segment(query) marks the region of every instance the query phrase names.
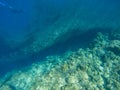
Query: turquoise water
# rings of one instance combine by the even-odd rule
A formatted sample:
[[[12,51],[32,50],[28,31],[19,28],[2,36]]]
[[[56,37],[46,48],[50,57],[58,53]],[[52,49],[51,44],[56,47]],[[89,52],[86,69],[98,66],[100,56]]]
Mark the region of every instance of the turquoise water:
[[[118,0],[57,0],[0,0],[0,90],[120,90],[120,11],[120,1]]]

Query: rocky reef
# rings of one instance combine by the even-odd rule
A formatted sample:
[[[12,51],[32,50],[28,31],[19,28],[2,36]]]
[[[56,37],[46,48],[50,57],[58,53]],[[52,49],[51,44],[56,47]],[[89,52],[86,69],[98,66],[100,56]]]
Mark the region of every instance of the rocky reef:
[[[119,40],[116,40],[110,39],[109,35],[98,33],[96,37],[93,41],[88,48],[83,48],[85,49],[80,48],[76,51],[69,51],[63,54],[64,55],[47,56],[45,61],[41,62],[34,63],[30,66],[25,69],[20,70],[9,73],[1,80],[0,85],[0,90],[48,90],[96,90],[119,90],[120,88],[120,57],[118,53],[120,53],[120,50],[118,49],[117,52],[114,51],[110,49],[110,48],[120,48]]]
[[[94,3],[89,1],[89,5],[86,0],[82,0],[78,3],[79,0],[74,0],[77,2],[71,4],[65,9],[62,8],[59,14],[56,9],[52,14],[49,15],[53,21],[50,21],[51,24],[42,30],[41,29],[39,19],[39,8],[36,13],[38,14],[35,18],[35,22],[33,24],[30,28],[33,32],[29,34],[21,44],[16,47],[12,48],[11,52],[6,54],[0,58],[0,62],[5,62],[0,65],[7,66],[6,62],[13,65],[12,63],[16,64],[16,67],[18,67],[18,64],[22,63],[25,67],[18,68],[13,71],[8,73],[0,79],[0,90],[120,90],[120,29],[119,17],[119,13],[117,12],[119,5],[114,6],[114,5],[109,3],[108,7],[103,9],[104,8],[100,6],[105,6],[106,2],[102,2],[105,0],[101,0],[101,2],[94,2],[96,6],[94,7],[92,3]],[[61,54],[56,54],[56,52],[61,50],[66,49]],[[44,58],[41,58],[44,52],[45,53]],[[26,63],[30,63],[30,65],[26,65]],[[76,49],[74,46],[74,45],[78,47]],[[51,54],[45,54],[49,52]],[[9,46],[8,44],[4,44],[8,46]],[[46,20],[49,18],[48,16]],[[67,47],[68,49],[64,48]],[[71,49],[75,48],[74,50]]]

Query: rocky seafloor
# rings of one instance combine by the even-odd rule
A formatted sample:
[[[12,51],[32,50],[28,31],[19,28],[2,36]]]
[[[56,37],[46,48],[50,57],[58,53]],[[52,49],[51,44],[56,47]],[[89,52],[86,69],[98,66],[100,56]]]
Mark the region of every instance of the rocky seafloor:
[[[30,66],[11,72],[10,72],[3,77],[0,81],[0,90],[120,90],[120,37],[119,33],[115,33],[110,35],[98,32],[96,36],[90,44],[85,48],[78,48],[78,50],[74,51],[70,50],[61,55],[56,55],[46,56],[45,60],[43,61],[38,62],[34,63]]]
[[[56,12],[56,10],[47,17],[52,21],[47,23],[51,25],[47,27],[45,23],[46,28],[41,31],[39,20],[41,12],[40,13],[38,8],[36,19],[33,23],[30,28],[33,32],[29,34],[25,38],[21,44],[13,44],[13,43],[2,45],[1,51],[7,49],[5,54],[1,53],[0,62],[0,76],[4,68],[9,69],[8,65],[12,64],[14,66],[18,67],[19,63],[25,64],[24,67],[18,68],[12,68],[12,70],[2,77],[0,77],[0,90],[120,90],[120,21],[120,15],[119,11],[120,5],[118,4],[114,6],[113,4],[108,2],[104,3],[104,0],[98,2],[94,1],[96,4],[95,8],[93,5],[93,1],[86,4],[87,0],[80,0],[82,2],[78,3],[79,0],[75,0],[76,2],[74,4],[70,4],[70,8],[63,8],[61,13]],[[57,51],[65,51],[61,53],[56,53]],[[106,3],[108,5],[106,8]],[[46,54],[47,55],[43,55],[43,53]],[[71,49],[76,48],[73,50]]]

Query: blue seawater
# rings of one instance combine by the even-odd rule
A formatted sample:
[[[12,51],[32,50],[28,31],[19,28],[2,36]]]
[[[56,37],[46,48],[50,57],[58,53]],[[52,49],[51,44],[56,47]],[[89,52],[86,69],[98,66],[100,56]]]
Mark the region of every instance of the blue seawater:
[[[93,49],[103,47],[105,51],[102,52],[110,51],[119,56],[120,54],[119,42],[120,40],[120,1],[118,0],[0,0],[0,76],[1,78],[5,76],[9,72],[11,72],[15,70],[17,71],[21,70],[25,71],[24,68],[27,67],[31,66],[33,63],[40,62],[40,63],[44,62],[47,56],[62,55],[70,51],[75,52],[80,48],[84,49],[88,48],[92,48]],[[100,33],[102,33],[106,35],[106,37],[109,37],[109,40],[105,38],[99,37],[100,42],[107,40],[104,43],[99,45],[95,44],[95,48],[93,48],[92,44],[95,39],[97,43],[96,36]],[[106,43],[109,44],[115,39],[117,39],[117,42],[113,41],[113,42],[116,42],[110,45],[112,46],[107,47]],[[101,56],[100,58],[105,58],[105,56]],[[120,69],[116,72],[120,73]],[[98,55],[99,53],[95,54]],[[1,88],[1,83],[0,86]]]

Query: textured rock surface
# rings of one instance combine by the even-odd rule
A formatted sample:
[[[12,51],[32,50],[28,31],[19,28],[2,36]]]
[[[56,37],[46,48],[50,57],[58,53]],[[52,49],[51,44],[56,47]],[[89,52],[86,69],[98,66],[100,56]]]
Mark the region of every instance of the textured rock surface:
[[[73,34],[80,36],[87,32],[93,35],[97,33],[97,32],[102,32],[105,34],[99,33],[97,35],[97,36],[91,44],[91,45],[86,48],[80,48],[74,52],[72,51],[65,52],[64,55],[47,56],[45,60],[42,62],[34,63],[30,66],[22,69],[18,71],[15,71],[12,73],[7,74],[4,78],[0,80],[0,90],[61,90],[87,90],[85,89],[92,90],[119,90],[120,88],[120,35],[119,33],[112,35],[111,33],[107,34],[106,33],[116,30],[119,32],[119,19],[114,19],[119,16],[120,16],[119,13],[115,12],[119,8],[118,4],[114,9],[112,4],[107,6],[109,7],[104,9],[106,10],[101,14],[101,12],[103,8],[100,6],[104,6],[106,2],[104,4],[103,0],[100,2],[93,2],[96,4],[96,8],[92,6],[92,2],[89,1],[89,5],[85,0],[81,0],[81,4],[77,3],[79,4],[74,4],[72,8],[68,7],[65,12],[64,10],[62,13],[63,16],[59,16],[55,21],[54,23],[53,23],[42,32],[39,29],[39,23],[37,23],[37,27],[33,25],[32,29],[36,31],[37,32],[32,33],[25,42],[20,45],[15,51],[6,57],[6,56],[0,59],[2,60],[15,61],[21,60],[24,64],[26,60],[30,61],[31,59],[36,60],[32,58],[32,56],[38,59],[37,61],[41,61],[40,56],[41,56],[39,52],[57,43],[58,42],[62,42],[72,37]],[[75,6],[74,5],[78,7],[74,8],[73,7]],[[85,35],[84,37],[81,38],[85,38]],[[37,58],[36,56],[37,53]]]
[[[119,67],[120,61],[120,56],[116,54],[110,50],[107,49],[110,45],[111,40],[109,40],[109,36],[104,35],[100,33],[99,32],[97,36],[94,40],[91,48],[81,49],[81,48],[78,50],[74,52],[66,52],[64,55],[60,56],[48,56],[46,57],[46,61],[35,63],[31,66],[23,70],[17,71],[13,73],[6,75],[3,85],[1,80],[1,85],[0,90],[10,90],[13,88],[17,89],[18,90],[20,89],[25,90],[61,90],[59,89],[66,90],[87,90],[85,89],[91,90],[95,89],[96,90],[119,90],[120,88],[120,65]]]

